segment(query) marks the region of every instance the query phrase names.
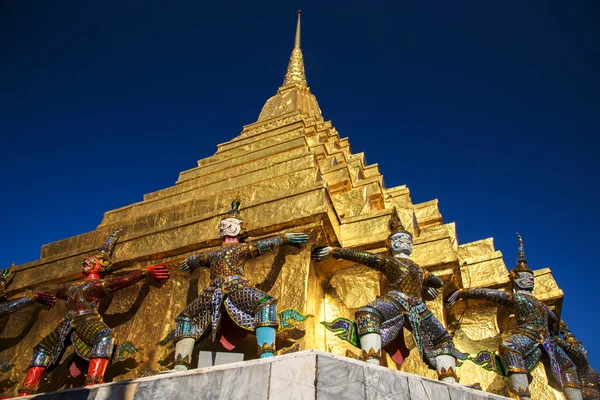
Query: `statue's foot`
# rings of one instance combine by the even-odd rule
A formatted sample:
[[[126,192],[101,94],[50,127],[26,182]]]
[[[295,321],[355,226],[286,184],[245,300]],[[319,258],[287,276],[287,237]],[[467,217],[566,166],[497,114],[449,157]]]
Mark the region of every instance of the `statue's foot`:
[[[478,382],[468,385],[463,385],[465,386],[472,389],[481,391],[483,390],[481,384]]]
[[[519,389],[517,390],[513,389],[515,388],[510,388],[509,391],[509,395],[513,396],[521,400],[531,400],[531,395],[528,387],[524,389],[523,387],[519,387]]]

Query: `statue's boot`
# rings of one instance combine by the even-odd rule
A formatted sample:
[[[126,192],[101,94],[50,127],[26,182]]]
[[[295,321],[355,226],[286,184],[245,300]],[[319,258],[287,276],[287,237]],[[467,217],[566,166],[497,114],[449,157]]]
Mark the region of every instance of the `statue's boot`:
[[[175,355],[174,360],[171,365],[172,369],[164,372],[173,372],[184,371],[192,368],[191,363],[193,350],[195,343],[195,338],[183,338],[176,342]]]
[[[258,310],[255,316],[256,320],[256,326],[255,330],[258,348],[258,356],[261,358],[266,358],[273,357],[275,353],[275,346],[276,332],[279,325],[277,317],[277,309],[275,303],[271,303]]]
[[[46,369],[46,367],[40,366],[33,366],[28,369],[23,385],[19,390],[19,397],[27,396],[35,393],[42,376]]]
[[[456,359],[449,355],[439,355],[435,357],[435,358],[438,375],[438,380],[448,383],[457,383],[458,379],[456,373]]]
[[[363,348],[360,358],[368,363],[379,365],[381,364],[382,355],[381,344],[381,335],[377,333],[369,333],[360,337],[360,342],[362,350]]]
[[[274,327],[266,326],[262,326],[255,329],[258,347],[258,356],[261,358],[266,358],[273,357],[275,352],[275,344],[276,330]]]
[[[529,389],[529,382],[527,374],[521,373],[510,373],[509,378],[510,384],[511,386],[509,390],[515,396],[522,400],[531,400],[531,395]]]
[[[109,362],[109,359],[105,358],[91,358],[89,365],[85,385],[88,386],[105,383],[103,379],[105,372]]]

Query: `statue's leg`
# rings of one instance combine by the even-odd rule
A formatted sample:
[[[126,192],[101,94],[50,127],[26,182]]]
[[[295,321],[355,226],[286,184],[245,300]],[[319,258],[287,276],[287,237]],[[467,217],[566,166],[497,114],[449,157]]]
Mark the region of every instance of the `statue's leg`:
[[[256,314],[256,326],[255,330],[258,347],[258,356],[261,358],[273,357],[275,352],[275,345],[276,331],[278,326],[277,315],[277,307],[275,303],[271,303],[259,309]]]
[[[54,354],[62,348],[62,335],[64,328],[68,334],[68,321],[59,324],[52,332],[42,339],[40,343],[35,346],[23,385],[19,390],[19,396],[27,396],[35,393],[43,374],[50,365]]]
[[[171,365],[172,371],[181,371],[191,369],[192,356],[195,343],[205,334],[210,331],[212,310],[212,301],[214,290],[210,287],[206,289],[177,316],[174,339],[175,343],[175,352],[174,359]]]
[[[577,372],[577,368],[573,362],[558,344],[554,349],[556,358],[561,370],[561,376],[563,387],[563,393],[567,400],[579,400],[583,399],[581,388],[581,381]]]
[[[175,356],[172,365],[172,369],[176,371],[184,371],[192,368],[191,364],[193,349],[196,341],[193,335],[193,319],[186,315],[184,310],[176,319],[175,338],[176,336]]]
[[[531,396],[529,389],[528,370],[526,367],[522,352],[529,350],[538,344],[526,336],[516,334],[511,336],[499,345],[499,353],[503,363],[507,370],[511,388],[510,391],[523,400],[530,400]]]
[[[19,397],[28,396],[32,394],[36,393],[37,387],[47,367],[37,366],[33,366],[28,368],[26,376],[24,380],[23,387],[19,388],[18,395]]]
[[[423,318],[419,325],[419,333],[424,340],[423,346],[424,348],[424,353],[435,355],[435,365],[439,380],[448,383],[457,383],[458,379],[456,372],[456,361],[454,344],[452,338],[442,324],[437,319],[434,315],[430,313]],[[425,357],[431,357],[430,355],[424,354]],[[430,341],[425,338],[431,338]]]
[[[257,354],[260,358],[274,357],[275,352],[275,347],[276,332],[279,326],[277,311],[277,300],[271,296],[257,288],[245,285],[239,286],[228,294],[225,302],[227,311],[235,324],[247,330],[253,330],[256,336],[258,349]]]
[[[355,315],[356,319],[358,334],[362,351],[361,358],[365,361],[372,364],[380,365],[382,357],[381,324],[384,318],[380,312],[371,306],[365,306],[358,310]]]
[[[115,342],[114,333],[107,327],[101,331],[94,338],[92,342],[92,350],[86,380],[86,386],[104,383],[103,379],[105,372],[113,353]]]

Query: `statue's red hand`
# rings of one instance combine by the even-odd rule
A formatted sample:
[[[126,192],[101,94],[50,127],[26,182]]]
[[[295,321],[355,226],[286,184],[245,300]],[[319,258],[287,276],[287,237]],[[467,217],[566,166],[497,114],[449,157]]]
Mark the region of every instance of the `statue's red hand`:
[[[153,265],[151,266],[147,266],[146,268],[153,279],[159,280],[168,279],[170,276],[169,270],[163,265]]]
[[[35,294],[34,292],[35,299],[37,302],[45,306],[49,309],[55,305],[56,301],[56,300],[55,296],[50,293],[44,292],[36,292]]]

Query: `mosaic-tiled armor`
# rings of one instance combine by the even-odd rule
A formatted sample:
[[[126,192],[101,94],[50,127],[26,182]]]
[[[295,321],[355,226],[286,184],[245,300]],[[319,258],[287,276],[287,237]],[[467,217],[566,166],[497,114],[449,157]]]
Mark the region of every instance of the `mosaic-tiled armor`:
[[[560,327],[560,333],[563,337],[557,337],[556,342],[565,352],[577,367],[578,374],[580,378],[582,387],[582,396],[584,400],[600,400],[600,375],[589,363],[587,351],[580,341],[578,340],[568,328],[565,322],[561,320]]]
[[[0,272],[0,301],[4,301],[0,305],[0,318],[7,316],[37,302],[47,307],[48,309],[54,306],[55,302],[55,296],[49,293],[41,292],[36,292],[23,297],[6,301],[5,291],[15,275],[12,266]],[[0,360],[0,372],[7,372],[12,369],[12,365],[3,360]]]
[[[455,349],[451,336],[423,302],[422,291],[426,288],[433,288],[436,296],[438,289],[443,287],[443,282],[436,276],[420,267],[408,257],[412,252],[412,235],[404,229],[395,209],[390,222],[391,233],[387,242],[391,255],[374,254],[362,251],[342,248],[325,248],[331,251],[315,250],[314,257],[318,260],[331,256],[361,264],[381,272],[387,277],[390,291],[358,310],[355,315],[358,335],[362,352],[361,358],[369,362],[379,363],[382,357],[381,348],[385,349],[397,364],[401,364],[408,352],[404,343],[403,327],[411,331],[417,348],[423,360],[433,369],[437,369],[440,380],[456,382],[456,358],[463,355]],[[338,328],[335,324],[324,323],[331,331]]]
[[[279,324],[276,305],[277,300],[266,293],[250,285],[244,277],[244,266],[246,261],[272,251],[281,246],[306,242],[307,235],[291,233],[249,243],[240,243],[243,222],[239,211],[240,201],[237,197],[232,203],[232,208],[220,224],[220,235],[224,240],[223,245],[214,250],[189,257],[181,266],[181,270],[192,270],[199,267],[210,267],[210,285],[176,317],[176,328],[168,337],[176,342],[175,359],[173,363],[174,369],[187,369],[191,367],[191,352],[195,343],[211,331],[211,340],[216,341],[224,311],[237,326],[247,331],[256,333],[258,344],[258,354],[261,358],[273,356],[275,349],[275,333]]]
[[[97,256],[86,257],[83,262],[83,272],[85,276],[85,280],[75,282],[57,289],[56,297],[67,301],[68,312],[58,325],[35,346],[23,387],[18,392],[22,396],[34,393],[43,373],[58,362],[65,346],[72,342],[77,355],[90,362],[87,375],[86,385],[102,383],[105,370],[112,356],[115,345],[115,338],[113,332],[104,322],[97,309],[100,298],[130,286],[147,276],[157,279],[167,279],[169,275],[168,271],[163,265],[149,266],[142,270],[135,271],[123,276],[107,279],[101,279],[101,274],[108,273],[112,264],[110,256],[120,230],[116,230],[111,236],[105,246]]]
[[[522,399],[527,399],[531,397],[528,387],[528,375],[541,359],[546,360],[545,365],[550,384],[558,389],[562,389],[568,399],[579,399],[581,386],[576,367],[562,348],[558,346],[554,336],[551,332],[552,327],[557,322],[555,314],[542,302],[533,295],[534,279],[533,271],[528,267],[521,236],[517,234],[519,241],[519,253],[516,267],[509,273],[513,286],[514,292],[510,293],[495,289],[463,289],[456,292],[450,297],[449,306],[458,298],[483,300],[507,307],[516,319],[516,328],[509,337],[499,345],[499,354],[505,369],[511,381],[511,392]],[[542,358],[544,352],[548,356]]]

